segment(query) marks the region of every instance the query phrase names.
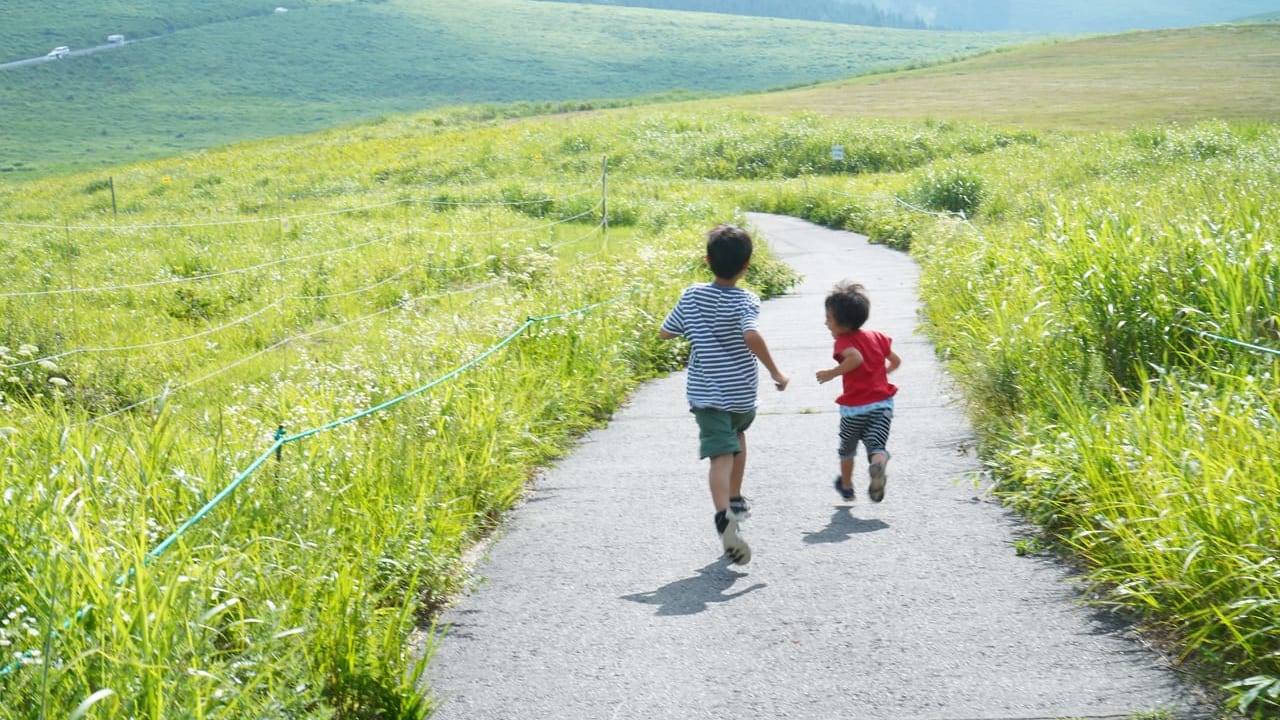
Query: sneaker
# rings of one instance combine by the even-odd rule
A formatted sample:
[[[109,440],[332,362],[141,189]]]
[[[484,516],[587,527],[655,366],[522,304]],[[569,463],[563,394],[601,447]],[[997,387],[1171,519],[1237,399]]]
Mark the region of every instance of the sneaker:
[[[751,511],[748,500],[743,496],[730,498],[727,511],[727,515],[740,522],[750,517]]]
[[[857,495],[855,491],[852,487],[845,489],[841,483],[841,478],[838,474],[834,480],[833,485],[835,489],[845,501],[853,501]]]
[[[751,558],[751,548],[741,534],[738,521],[732,517],[726,514],[727,523],[720,534],[725,553],[734,564],[746,565]]]
[[[868,488],[868,495],[873,502],[880,502],[883,500],[886,481],[885,462],[880,462],[872,463],[869,468],[870,482]]]

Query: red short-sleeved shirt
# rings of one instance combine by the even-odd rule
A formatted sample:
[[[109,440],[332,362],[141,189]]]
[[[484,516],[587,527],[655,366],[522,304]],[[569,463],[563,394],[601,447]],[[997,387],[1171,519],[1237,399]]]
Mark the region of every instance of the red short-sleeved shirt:
[[[863,364],[842,376],[843,392],[835,401],[842,406],[860,406],[882,401],[894,396],[899,389],[887,381],[886,360],[891,351],[892,338],[877,331],[864,329],[838,336],[835,341],[833,355],[837,363],[843,359],[842,352],[851,347],[859,351],[863,358]]]

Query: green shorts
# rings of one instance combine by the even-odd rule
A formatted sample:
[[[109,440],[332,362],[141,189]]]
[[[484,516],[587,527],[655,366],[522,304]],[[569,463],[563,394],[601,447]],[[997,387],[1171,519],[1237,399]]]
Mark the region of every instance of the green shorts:
[[[755,417],[755,411],[735,412],[709,408],[692,408],[699,430],[699,459],[740,453],[742,448],[738,440],[738,435],[745,432],[751,425]]]

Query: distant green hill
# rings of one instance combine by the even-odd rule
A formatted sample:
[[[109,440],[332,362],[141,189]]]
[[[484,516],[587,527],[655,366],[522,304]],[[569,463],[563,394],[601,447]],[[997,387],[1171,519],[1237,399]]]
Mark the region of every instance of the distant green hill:
[[[802,2],[787,0],[556,0],[554,1],[673,9],[702,12],[738,13],[758,16],[800,18],[860,24],[981,30],[1011,30],[1078,33],[1115,32],[1130,30],[1196,26],[1230,21],[1243,16],[1276,10],[1276,0],[1111,0],[1102,4],[1091,0],[895,0],[809,0]]]
[[[86,47],[103,43],[108,34],[122,34],[129,38],[147,37],[217,23],[271,14],[276,6],[262,0],[218,0],[214,3],[195,0],[149,0],[98,2],[79,0],[52,3],[41,0],[5,0],[0,16],[0,63],[44,54],[54,46]],[[320,4],[312,0],[293,2],[286,0],[282,4],[295,8]]]
[[[950,26],[974,29],[1009,29],[1070,32],[1117,32],[1135,29],[1154,29],[1196,26],[1226,22],[1241,16],[1275,10],[1277,5],[1276,0],[1215,0],[1209,3],[1202,0],[1111,0],[1104,2],[1089,0],[1020,0],[1006,3],[1010,9],[1009,23],[1005,24],[985,25],[970,23],[954,24]]]
[[[99,166],[199,149],[241,140],[307,132],[392,113],[470,104],[620,99],[672,91],[730,93],[799,85],[973,53],[1029,39],[1026,35],[928,32],[769,19],[511,0],[342,2],[290,4],[286,13],[251,13],[249,4],[236,0],[215,17],[194,3],[178,3],[187,10],[164,9],[177,29],[109,51],[0,70],[0,170],[28,175]],[[38,36],[27,52],[42,55],[56,42],[76,49],[116,31],[134,37],[134,27],[157,29],[146,17],[161,10],[160,2],[128,16],[135,24],[118,19],[84,1],[59,4],[49,18],[35,20],[44,7],[28,2],[5,10],[7,37],[21,29]],[[51,22],[66,28],[65,34],[49,34]]]
[[[1123,129],[1138,125],[1215,119],[1240,122],[1280,122],[1280,24],[1244,24],[1117,34],[1065,42],[1027,46],[944,65],[859,78],[783,92],[746,96],[725,101],[739,108],[789,113],[803,107],[827,115],[904,119],[971,120],[1001,125],[1076,130]]]
[[[887,11],[874,2],[861,2],[857,0],[810,0],[804,3],[797,3],[792,0],[539,0],[552,2],[639,7],[659,9],[797,19],[863,25],[925,29],[926,23],[913,12]]]
[[[1246,23],[1280,23],[1280,12],[1270,12],[1237,19],[1235,22]]]

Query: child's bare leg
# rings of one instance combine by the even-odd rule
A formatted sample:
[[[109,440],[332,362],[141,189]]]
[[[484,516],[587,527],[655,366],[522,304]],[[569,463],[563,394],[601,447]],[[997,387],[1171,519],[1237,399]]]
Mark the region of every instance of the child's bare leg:
[[[729,509],[730,489],[735,470],[736,456],[731,453],[712,457],[710,461],[709,482],[713,500],[716,510],[715,523],[726,554],[734,564],[747,564],[751,558],[750,546],[741,535],[737,518],[731,515]]]
[[[717,512],[727,509],[729,504],[731,481],[736,457],[731,453],[710,457],[709,485],[714,507]]]
[[[888,453],[876,452],[869,456],[870,465],[869,469],[870,481],[868,488],[868,495],[873,502],[879,502],[883,500],[886,480],[885,466],[888,460]]]
[[[729,483],[729,497],[734,498],[741,497],[741,492],[744,478],[747,449],[745,437],[745,433],[738,433],[737,438],[741,450],[736,454],[732,455],[733,460]]]
[[[854,467],[854,460],[851,458],[841,458],[840,463],[840,476],[841,486],[846,489],[852,489],[852,475]]]

